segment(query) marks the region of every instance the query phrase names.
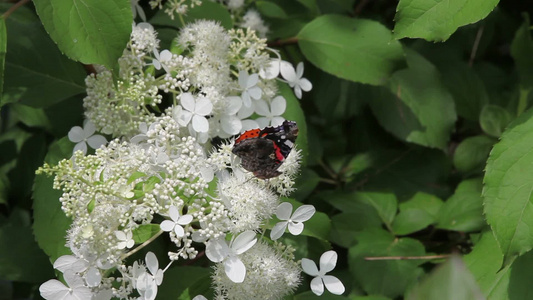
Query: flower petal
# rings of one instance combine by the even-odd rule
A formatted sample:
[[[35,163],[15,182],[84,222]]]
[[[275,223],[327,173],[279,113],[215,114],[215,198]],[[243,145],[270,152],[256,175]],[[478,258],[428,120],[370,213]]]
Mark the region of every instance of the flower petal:
[[[331,271],[335,268],[338,256],[336,252],[332,250],[329,251],[327,251],[321,255],[320,260],[320,271],[323,275],[324,274]]]
[[[310,91],[312,88],[312,84],[309,80],[305,78],[301,78],[299,82],[299,85],[302,90],[308,92],[306,91]]]
[[[262,89],[259,87],[256,86],[252,87],[247,90],[251,98],[255,99],[256,100],[260,99],[262,94]]]
[[[191,112],[194,112],[195,110],[195,104],[194,96],[190,93],[182,93],[180,97],[182,107],[187,110]]]
[[[85,124],[84,122],[84,129],[83,127],[84,134],[84,138],[87,138],[91,136],[95,133],[96,129],[94,123],[89,120],[86,120]]]
[[[240,119],[236,116],[222,116],[220,120],[220,124],[223,131],[231,135],[234,135],[239,133],[242,127],[242,124]]]
[[[324,285],[321,278],[319,277],[314,277],[316,278],[312,279],[310,285],[312,292],[318,296],[322,295],[324,291]]]
[[[118,239],[122,241],[126,240],[126,234],[122,231],[115,231],[115,235]]]
[[[192,123],[193,129],[197,132],[208,132],[209,130],[209,123],[205,117],[197,115],[194,115],[192,119]]]
[[[283,78],[289,82],[296,82],[298,79],[294,68],[291,63],[290,63],[286,61],[281,61],[280,66],[280,72]]]
[[[284,97],[282,96],[276,96],[272,101],[270,105],[270,110],[273,116],[279,116],[283,114],[285,112],[286,108],[286,101]]]
[[[294,88],[295,96],[299,99],[303,98],[302,97],[302,91],[299,85],[295,85]]]
[[[296,68],[296,74],[298,78],[301,78],[304,72],[304,66],[303,62],[299,62]]]
[[[249,76],[248,77],[246,83],[246,88],[249,89],[253,87],[258,83],[259,79],[259,78],[258,74],[254,73]]]
[[[247,72],[242,70],[239,73],[238,82],[241,88],[246,89],[247,82],[249,77]]]
[[[84,133],[83,129],[79,126],[75,126],[71,128],[68,134],[68,137],[71,142],[76,143],[80,142],[80,141],[84,140]]]
[[[254,105],[253,107],[250,102],[250,107],[243,104],[236,115],[241,119],[243,119],[247,118],[253,114],[255,110]]]
[[[157,272],[158,268],[158,262],[157,258],[153,252],[148,252],[145,257],[146,267],[147,265],[148,270],[150,270],[151,274],[155,274]]]
[[[184,127],[188,125],[191,120],[193,115],[192,113],[188,111],[182,110],[180,114],[178,116],[177,121],[180,125]]]
[[[244,91],[241,95],[241,97],[243,101],[243,106],[246,107],[251,107],[252,105],[251,99],[249,94],[248,91]]]
[[[56,260],[53,265],[54,269],[56,269],[62,272],[64,272],[69,269],[73,269],[73,266],[77,263],[79,259],[76,257],[72,255],[63,255]],[[86,269],[86,265],[85,268],[83,268],[79,270],[72,270],[75,272],[80,272]]]
[[[224,263],[224,268],[225,272],[229,279],[236,283],[240,283],[244,281],[246,273],[246,268],[244,264],[238,257],[234,256],[232,256],[227,259]]]
[[[175,233],[177,237],[183,237],[185,234],[184,229],[183,227],[179,225],[175,225],[174,230]]]
[[[302,258],[301,263],[302,268],[305,273],[311,276],[317,276],[319,273],[318,269],[315,263],[311,260],[306,258]]]
[[[284,203],[279,204],[277,208],[276,209],[276,217],[280,220],[289,220],[291,216],[293,207],[291,203],[287,202],[282,202]]]
[[[288,222],[286,221],[282,222],[278,222],[277,224],[275,224],[271,231],[270,236],[272,240],[276,240],[280,238],[283,234],[284,233],[286,228],[287,228]]]
[[[259,70],[259,76],[265,79],[270,80],[268,79],[273,79],[279,75],[280,69],[280,60],[278,59],[272,59],[266,66],[266,67]]]
[[[230,97],[226,97],[227,105],[225,108],[225,114],[229,115],[233,115],[237,113],[241,107],[242,105],[242,101],[241,97],[237,96],[228,96]]]
[[[231,245],[231,247],[237,254],[241,254],[245,252],[253,246],[257,241],[256,234],[254,231],[248,230],[238,235],[235,239]]]
[[[163,62],[167,62],[171,60],[172,58],[172,53],[168,50],[164,49],[166,50],[161,51],[160,54],[160,61]]]
[[[282,124],[285,120],[285,118],[278,116],[276,116],[272,118],[270,124],[271,122],[271,126],[275,126],[274,127],[282,125]]]
[[[51,279],[42,284],[39,288],[40,293],[43,298],[48,300],[65,299],[69,293],[69,288],[59,281],[55,279]]]
[[[269,126],[271,122],[271,119],[266,117],[260,117],[255,120],[259,125],[260,128],[263,128]]]
[[[262,100],[260,100],[255,103],[254,102],[255,112],[258,114],[262,116],[269,116],[271,115],[269,107],[266,101]]]
[[[213,262],[219,262],[223,260],[229,255],[230,251],[230,249],[226,243],[223,238],[217,238],[219,239],[211,240],[206,244],[206,248],[205,253],[209,260]]]
[[[99,285],[100,285],[102,277],[100,272],[97,268],[93,267],[92,267],[88,269],[86,274],[85,277],[87,284],[90,287],[95,287]]]
[[[176,206],[173,205],[169,208],[168,212],[170,217],[172,221],[177,222],[179,218],[180,217],[179,212]]]
[[[93,135],[87,139],[87,142],[90,147],[94,149],[98,149],[99,148],[107,143],[107,141],[105,137],[101,135]]]
[[[256,121],[252,120],[244,120],[243,119],[242,124],[241,132],[243,132],[247,130],[258,128],[260,127],[258,123]]]
[[[81,150],[85,155],[87,152],[87,145],[85,141],[83,141],[78,143],[74,146],[73,153],[74,153],[79,150]]]
[[[316,210],[313,205],[302,205],[295,210],[290,219],[296,222],[303,222],[308,220],[315,214]]]
[[[204,97],[199,97],[197,100],[194,112],[198,115],[203,116],[205,116],[211,113],[212,109],[213,106],[211,101],[208,98]]]
[[[191,215],[183,215],[178,219],[177,224],[184,225],[186,225],[192,222],[193,218],[193,216]]]
[[[161,230],[166,231],[164,232],[169,232],[173,230],[176,224],[175,223],[175,222],[168,220],[164,220],[160,225]]]
[[[294,235],[298,235],[301,234],[304,228],[304,224],[302,223],[297,223],[289,222],[288,227],[289,232]]]
[[[322,277],[324,283],[327,290],[333,294],[338,295],[344,294],[345,288],[342,282],[337,278],[333,276],[329,275],[326,275]]]
[[[84,287],[85,285],[84,280],[77,274],[70,270],[68,270],[63,274],[64,279],[66,283],[69,287],[74,289],[80,287]]]

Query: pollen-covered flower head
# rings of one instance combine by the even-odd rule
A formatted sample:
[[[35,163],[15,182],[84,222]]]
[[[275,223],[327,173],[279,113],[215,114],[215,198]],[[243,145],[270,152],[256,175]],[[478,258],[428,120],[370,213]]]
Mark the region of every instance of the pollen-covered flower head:
[[[269,189],[251,180],[246,181],[231,175],[229,179],[219,183],[219,194],[229,213],[230,218],[233,223],[232,232],[239,232],[247,230],[256,230],[273,214],[279,202],[278,197]]]
[[[265,243],[258,242],[249,250],[239,256],[246,268],[246,277],[242,283],[236,283],[232,281],[227,277],[222,263],[218,263],[215,267],[212,278],[217,299],[227,299],[238,300],[261,299],[268,300],[280,299],[294,291],[301,281],[300,268],[295,261],[282,255],[280,250],[275,249]]]

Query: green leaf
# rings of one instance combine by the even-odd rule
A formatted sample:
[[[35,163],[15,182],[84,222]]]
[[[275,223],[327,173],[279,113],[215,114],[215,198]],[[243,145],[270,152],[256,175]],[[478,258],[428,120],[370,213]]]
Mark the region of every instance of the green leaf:
[[[46,153],[46,138],[44,134],[40,133],[31,136],[26,140],[19,151],[15,168],[11,169],[8,175],[11,182],[11,194],[19,197],[17,204],[23,207],[30,207],[31,205],[29,197],[31,194],[31,190],[35,175],[35,171],[42,163]]]
[[[398,207],[398,202],[395,195],[391,193],[365,192],[360,192],[355,194],[355,201],[361,201],[362,203],[366,203],[373,207],[376,211],[384,224],[385,224],[387,228],[391,228],[393,220],[396,215]]]
[[[211,1],[205,1],[200,5],[189,9],[187,13],[183,18],[185,24],[189,24],[201,19],[210,20],[219,22],[221,26],[227,29],[233,28],[233,21],[231,16],[227,9],[219,3]],[[162,8],[149,21],[152,25],[165,26],[170,26],[175,28],[179,28],[183,26],[177,17],[173,20]]]
[[[164,279],[158,290],[157,299],[163,300],[170,299],[174,300],[189,288],[191,298],[199,294],[206,296],[205,290],[197,291],[198,293],[194,294],[195,284],[202,282],[209,284],[210,282],[210,274],[211,270],[208,268],[204,268],[193,266],[178,266],[169,268],[165,273]]]
[[[414,197],[405,202],[400,203],[399,208],[400,212],[396,216],[392,225],[392,229],[396,235],[406,235],[423,229],[430,225],[435,223],[437,214],[443,203],[441,199],[433,195],[422,193],[417,193]]]
[[[415,51],[406,48],[407,59],[409,68],[395,72],[392,76],[389,86],[390,92],[382,97],[375,97],[370,103],[372,110],[383,127],[397,137],[406,141],[433,148],[445,149],[456,120],[453,98],[446,88],[442,85],[439,72],[432,64]]]
[[[516,32],[513,40],[511,44],[511,55],[515,61],[515,65],[520,77],[520,81],[521,85],[530,89],[533,88],[533,56],[530,54],[533,53],[533,42],[530,31],[531,31],[529,17],[526,12],[523,15],[524,19],[523,23]]]
[[[3,17],[0,17],[0,108],[3,102],[2,99],[4,82],[4,78],[5,60],[7,49],[7,34],[5,20]]]
[[[356,19],[338,15],[324,15],[315,19],[304,27],[297,36],[299,45],[302,52],[309,61],[319,68],[338,77],[358,82],[376,85],[384,83],[397,68],[404,64],[403,52],[400,43],[392,39],[390,31],[383,25],[375,21],[363,19]]]
[[[286,84],[279,84],[278,86],[280,90],[281,95],[286,99],[287,106],[285,112],[283,115],[284,119],[295,121],[298,126],[298,137],[296,141],[297,148],[301,149],[302,159],[302,165],[306,166],[309,151],[308,147],[307,132],[307,125],[304,113],[300,105],[299,100],[295,97],[294,93],[290,87]]]
[[[492,232],[489,231],[482,234],[480,241],[477,242],[470,253],[464,256],[464,261],[467,267],[468,267],[485,296],[489,299],[500,299],[504,300],[508,299],[508,288],[510,276],[510,270],[509,266],[502,269],[503,256],[496,240]]]
[[[331,232],[329,237],[330,241],[343,247],[348,248],[355,244],[358,232],[370,228],[381,228],[382,224],[381,220],[374,209],[368,205],[365,204],[361,204],[361,210],[348,213],[341,213],[336,215],[331,218],[332,227]]]
[[[14,103],[9,105],[14,115],[21,122],[26,125],[30,127],[39,127],[48,128],[50,127],[50,123],[45,113],[42,109],[34,108],[29,106],[23,105],[16,103]]]
[[[436,269],[418,285],[413,288],[408,294],[406,300],[424,300],[428,299],[437,300],[481,300],[485,299],[474,279],[472,275],[467,269],[459,256],[454,255]]]
[[[310,290],[293,296],[293,298],[284,298],[287,300],[348,300],[346,299],[355,300],[360,300],[356,298],[349,298],[345,296],[341,295],[335,295],[328,292],[323,292],[325,293],[320,296],[318,296],[311,291]],[[377,299],[380,300],[391,300],[390,299],[385,299]],[[370,300],[375,300],[371,298]]]
[[[53,189],[53,177],[49,177],[45,175],[37,175],[35,181],[33,189],[34,208],[34,219],[33,230],[37,241],[41,249],[54,261],[60,256],[67,254],[71,254],[70,250],[66,247],[66,241],[65,237],[71,223],[71,219],[67,218],[61,208],[61,204],[58,198],[62,195],[62,191]],[[45,159],[49,164],[57,164],[58,161],[72,154],[73,145],[66,137],[50,146],[49,151]]]
[[[455,168],[459,171],[464,173],[483,168],[488,157],[488,155],[492,147],[495,142],[495,140],[485,135],[478,135],[480,136],[469,137],[465,139],[458,145],[456,149],[453,157],[453,161]]]
[[[256,1],[256,6],[261,15],[272,18],[280,19],[284,19],[288,17],[288,16],[282,8],[275,3],[266,1]]]
[[[439,211],[437,227],[442,229],[471,232],[479,230],[486,224],[482,214],[482,200],[481,196],[482,186],[482,182],[481,178],[475,178],[462,181],[457,187],[454,194],[448,199],[444,203]]]
[[[451,93],[455,103],[455,107],[458,115],[470,121],[478,121],[482,108],[489,103],[489,95],[484,83],[474,69],[463,62],[451,63],[447,61],[445,65],[439,68],[442,72],[442,79],[445,85]]]
[[[144,242],[154,236],[161,231],[159,224],[140,224],[139,227],[134,230],[133,231],[133,240],[137,243],[139,244]]]
[[[496,105],[489,105],[484,106],[479,119],[480,125],[484,132],[492,136],[496,137],[500,137],[506,126],[512,121],[512,117],[508,111]]]
[[[423,272],[420,266],[425,260],[403,260],[399,259],[381,260],[365,260],[365,257],[400,256],[421,256],[425,254],[424,246],[419,241],[409,238],[397,238],[393,235],[381,229],[370,229],[360,232],[357,237],[358,244],[349,249],[348,260],[350,271],[357,281],[368,294],[376,294],[394,298],[402,295],[406,288],[413,283]]]
[[[405,37],[414,38],[422,38],[431,41],[443,41],[449,38],[451,34],[455,32],[457,28],[465,25],[474,23],[486,17],[498,4],[499,0],[458,0],[454,1],[444,0],[400,0],[397,7],[395,18],[396,23],[394,29],[395,38],[400,39]]]
[[[316,172],[311,169],[303,167],[299,175],[296,179],[295,186],[294,186],[296,190],[290,196],[297,200],[302,201],[310,195],[320,182],[320,177]]]
[[[533,295],[533,285],[531,285],[531,281],[529,280],[533,275],[533,252],[531,251],[520,257],[515,260],[511,267],[511,272],[509,282],[508,291],[509,299],[523,299],[525,300],[531,298],[531,295]]]
[[[4,280],[20,281],[24,282],[39,283],[53,276],[53,269],[47,257],[39,247],[35,241],[30,227],[19,220],[17,220],[18,216],[13,216],[19,213],[27,215],[27,211],[14,210],[11,215],[8,221],[0,226],[0,278]],[[26,219],[30,216],[24,216]]]
[[[94,0],[89,2],[80,0],[35,0],[34,3],[38,14],[46,30],[62,52],[72,59],[87,64],[101,64],[113,70],[118,64],[118,59],[122,54],[129,40],[133,22],[130,2],[122,0]]]
[[[533,186],[533,169],[526,167],[533,163],[533,110],[529,110],[516,119],[502,135],[500,142],[495,145],[488,159],[484,181],[485,186],[483,190],[484,202],[484,212],[488,223],[492,229],[504,255],[506,264],[510,262],[514,256],[521,255],[533,248],[533,232],[529,229],[533,227],[533,205],[531,201]]]
[[[56,46],[43,29],[39,21],[27,7],[20,7],[6,20],[7,32],[9,38],[5,66],[4,94],[0,106],[6,103],[15,102],[35,107],[46,107],[85,91],[84,81],[86,74],[82,66],[70,60],[59,52]]]

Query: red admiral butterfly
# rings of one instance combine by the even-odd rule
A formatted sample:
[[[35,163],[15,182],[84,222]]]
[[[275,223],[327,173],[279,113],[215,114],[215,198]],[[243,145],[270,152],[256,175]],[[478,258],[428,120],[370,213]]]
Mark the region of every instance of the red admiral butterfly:
[[[268,179],[278,176],[282,173],[277,170],[289,154],[293,147],[298,134],[298,128],[295,122],[286,120],[280,126],[274,127],[267,127],[263,129],[255,129],[249,130],[243,133],[235,140],[235,144],[232,150],[233,153],[241,158],[241,163],[243,168],[253,173],[257,178],[264,179]]]

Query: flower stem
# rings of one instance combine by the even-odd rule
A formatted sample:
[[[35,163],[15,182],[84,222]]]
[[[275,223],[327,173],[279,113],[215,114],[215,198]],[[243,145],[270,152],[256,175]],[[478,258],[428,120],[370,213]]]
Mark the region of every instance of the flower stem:
[[[163,231],[161,230],[153,236],[137,247],[131,251],[127,253],[126,253],[120,258],[123,260],[130,256],[134,254],[149,244],[163,233]]]
[[[29,2],[29,0],[22,0],[16,3],[7,10],[1,17],[5,19],[19,7]]]

